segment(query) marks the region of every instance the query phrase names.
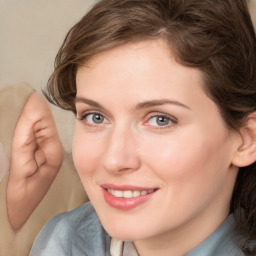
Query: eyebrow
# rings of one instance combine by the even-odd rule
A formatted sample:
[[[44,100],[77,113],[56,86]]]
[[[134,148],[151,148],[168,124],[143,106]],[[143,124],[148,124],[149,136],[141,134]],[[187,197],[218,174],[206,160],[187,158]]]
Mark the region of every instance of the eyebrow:
[[[191,109],[189,107],[182,103],[174,100],[164,99],[160,99],[162,100],[153,100],[142,102],[137,104],[135,108],[138,109],[143,109],[152,107],[162,105],[169,104],[176,105],[187,109]]]
[[[75,100],[75,104],[77,103],[81,103],[79,102],[87,104],[91,106],[99,108],[104,109],[104,107],[95,101],[85,98],[76,97]]]
[[[135,109],[137,110],[144,109],[156,106],[168,104],[176,105],[190,110],[190,108],[184,104],[180,102],[173,100],[166,99],[163,99],[159,100],[152,100],[146,101],[136,104]],[[91,106],[96,107],[101,109],[106,110],[102,105],[95,101],[85,98],[76,97],[75,99],[75,103],[79,103],[79,102],[87,104]]]

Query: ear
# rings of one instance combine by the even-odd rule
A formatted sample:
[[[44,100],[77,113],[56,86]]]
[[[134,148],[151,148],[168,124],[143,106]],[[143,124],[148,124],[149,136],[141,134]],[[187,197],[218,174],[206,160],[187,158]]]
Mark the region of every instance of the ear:
[[[250,114],[249,114],[246,120],[245,125],[240,129],[240,133],[242,140],[242,144],[240,144],[237,150],[233,159],[232,164],[238,167],[243,167],[248,166],[252,164],[256,161],[256,111]]]

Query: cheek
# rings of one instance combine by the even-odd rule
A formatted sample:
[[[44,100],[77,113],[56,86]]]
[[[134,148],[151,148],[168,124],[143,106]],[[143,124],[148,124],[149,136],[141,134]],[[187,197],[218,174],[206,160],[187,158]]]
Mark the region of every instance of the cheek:
[[[215,176],[221,170],[226,170],[229,166],[229,151],[225,136],[220,134],[216,140],[216,137],[204,136],[198,133],[198,129],[194,129],[185,132],[181,135],[167,137],[160,139],[158,138],[153,141],[152,140],[145,143],[144,150],[144,159],[147,159],[147,165],[163,180],[167,182],[172,181],[180,181],[196,179],[200,182]],[[149,145],[154,145],[153,147]]]
[[[201,137],[187,136],[184,133],[184,136],[179,136],[160,141],[154,141],[154,147],[147,146],[144,150],[148,153],[144,157],[147,166],[162,182],[163,194],[162,198],[163,202],[163,212],[171,211],[169,209],[189,209],[194,213],[201,209],[225,189],[228,179],[227,171],[229,166],[229,158],[227,145],[224,138],[209,138],[209,136]],[[181,211],[174,211],[172,213],[177,214],[178,219]]]
[[[85,136],[85,132],[84,134],[79,128],[76,128],[74,135],[73,142],[73,158],[74,164],[79,175],[83,183],[84,178],[92,175],[95,170],[96,169],[99,162],[99,159],[101,155],[101,150],[102,148],[96,140],[93,140],[93,137],[89,136]]]

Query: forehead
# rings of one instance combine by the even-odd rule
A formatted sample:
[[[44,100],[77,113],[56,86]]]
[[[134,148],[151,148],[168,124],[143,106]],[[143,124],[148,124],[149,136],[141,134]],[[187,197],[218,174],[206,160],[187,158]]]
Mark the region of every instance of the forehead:
[[[121,71],[122,68],[128,74],[130,70],[134,74],[154,68],[157,71],[153,73],[156,75],[160,72],[160,68],[164,66],[173,68],[168,70],[168,73],[172,72],[176,67],[176,71],[183,69],[182,70],[183,73],[186,70],[190,72],[198,73],[199,79],[202,79],[202,73],[197,69],[189,67],[179,64],[166,40],[160,39],[154,40],[148,40],[136,42],[132,42],[115,47],[104,51],[97,54],[93,56],[82,65],[78,68],[77,77],[77,81],[79,76],[80,70],[91,74],[102,71],[102,73],[106,71],[113,71],[114,68],[117,71]],[[171,67],[170,63],[175,64]],[[167,70],[163,70],[162,74],[163,73]],[[121,75],[118,72],[117,75]],[[136,70],[133,68],[136,67]]]
[[[172,87],[176,87],[176,91],[180,90],[183,94],[186,90],[190,91],[194,85],[203,85],[203,77],[202,72],[197,69],[182,65],[177,62],[167,44],[164,40],[155,40],[153,41],[145,41],[127,44],[108,50],[96,55],[78,69],[76,80],[78,93],[86,90],[91,92],[100,90],[105,90],[106,93],[112,89],[116,89],[116,92],[121,92],[122,90],[137,91],[143,90],[149,93],[152,88],[155,94],[157,90],[160,94],[166,89],[171,89]],[[188,86],[181,86],[185,84]]]

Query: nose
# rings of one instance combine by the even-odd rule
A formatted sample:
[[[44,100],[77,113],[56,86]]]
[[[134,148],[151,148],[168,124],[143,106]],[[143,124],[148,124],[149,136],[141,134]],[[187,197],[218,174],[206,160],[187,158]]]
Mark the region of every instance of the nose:
[[[124,172],[130,172],[138,170],[141,164],[138,149],[138,145],[135,138],[136,136],[131,130],[127,129],[119,129],[117,128],[110,132],[108,136],[104,154],[102,160],[103,168],[109,172],[116,174],[120,174]]]

